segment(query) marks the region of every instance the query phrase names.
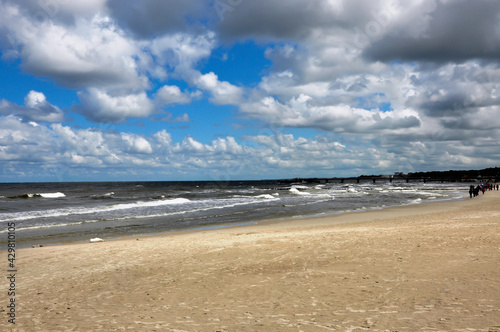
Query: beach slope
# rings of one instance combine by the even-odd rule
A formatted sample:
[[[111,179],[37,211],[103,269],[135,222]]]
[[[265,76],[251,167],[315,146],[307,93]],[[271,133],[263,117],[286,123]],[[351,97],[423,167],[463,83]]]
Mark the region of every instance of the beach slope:
[[[257,225],[214,230],[207,230],[103,242],[24,249],[18,251],[16,289],[16,325],[7,322],[7,297],[2,296],[0,329],[8,328],[23,331],[95,330],[174,331],[427,331],[500,331],[500,193],[488,192],[478,198],[306,219],[262,223]],[[8,259],[3,251],[4,263]]]

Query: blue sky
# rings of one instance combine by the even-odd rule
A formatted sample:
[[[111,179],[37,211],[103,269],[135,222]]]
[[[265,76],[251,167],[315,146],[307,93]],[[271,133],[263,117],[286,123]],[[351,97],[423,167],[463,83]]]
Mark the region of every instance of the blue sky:
[[[71,1],[0,0],[0,182],[138,180],[229,180],[335,176],[492,167],[499,165],[500,108],[499,83],[500,33],[500,5],[496,2],[414,0],[402,2],[391,0],[320,1],[288,0],[279,2],[238,0],[186,1],[79,0]]]

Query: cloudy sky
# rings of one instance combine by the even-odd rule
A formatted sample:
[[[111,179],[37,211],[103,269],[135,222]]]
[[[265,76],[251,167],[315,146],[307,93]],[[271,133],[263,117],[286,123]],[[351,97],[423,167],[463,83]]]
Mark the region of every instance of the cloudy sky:
[[[213,1],[191,0],[0,0],[0,181],[201,180],[226,180],[348,176],[352,175],[491,167],[500,165],[500,1],[488,0],[343,0],[217,0]]]

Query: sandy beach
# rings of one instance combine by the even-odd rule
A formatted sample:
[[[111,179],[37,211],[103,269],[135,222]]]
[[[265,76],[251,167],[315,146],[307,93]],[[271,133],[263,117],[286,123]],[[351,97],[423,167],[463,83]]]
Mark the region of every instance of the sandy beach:
[[[440,202],[380,210],[284,221],[262,222],[257,225],[191,232],[180,232],[148,237],[138,237],[104,242],[42,247],[18,250],[16,258],[16,325],[8,323],[7,280],[3,281],[0,329],[24,331],[88,331],[95,330],[168,331],[468,331],[500,331],[500,194],[495,190],[477,198],[448,202]],[[7,270],[7,253],[2,251],[3,271]]]

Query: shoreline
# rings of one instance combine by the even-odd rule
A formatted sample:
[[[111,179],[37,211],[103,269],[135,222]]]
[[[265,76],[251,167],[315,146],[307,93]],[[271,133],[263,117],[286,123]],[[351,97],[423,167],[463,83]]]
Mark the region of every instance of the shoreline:
[[[444,202],[434,202],[384,209],[282,221],[266,221],[254,225],[207,230],[187,231],[94,243],[87,243],[20,249],[18,255],[19,292],[16,298],[18,309],[15,327],[21,330],[112,330],[116,329],[206,331],[272,330],[277,331],[304,330],[376,331],[455,330],[495,331],[500,324],[500,284],[497,279],[500,272],[500,193],[490,192],[483,197]],[[9,327],[5,314],[0,326]]]
[[[200,226],[195,226],[191,228],[180,229],[176,229],[168,231],[164,231],[144,233],[140,233],[133,235],[120,235],[113,237],[103,238],[104,241],[116,241],[124,239],[130,239],[138,237],[143,238],[148,237],[165,236],[174,235],[178,233],[193,232],[214,229],[223,229],[237,227],[252,226],[262,224],[271,224],[283,222],[293,224],[294,221],[299,221],[303,219],[320,219],[346,215],[367,213],[375,211],[383,211],[415,206],[421,206],[429,204],[436,204],[466,200],[465,196],[462,198],[454,198],[430,200],[423,201],[420,203],[410,203],[402,205],[378,207],[363,208],[356,210],[339,211],[328,213],[324,213],[313,215],[307,215],[280,217],[247,221],[242,223],[219,224]],[[51,240],[55,242],[51,242],[39,243],[44,240],[30,242],[30,241],[17,242],[20,249],[26,249],[42,245],[43,247],[52,246],[60,246],[78,244],[84,244],[89,242],[90,238],[81,238],[77,238],[68,240]],[[5,251],[2,244],[0,252]],[[8,245],[5,242],[5,247]]]
[[[250,230],[255,227],[273,228],[272,227],[284,228],[324,226],[334,226],[354,224],[360,224],[368,222],[375,222],[382,219],[386,219],[386,216],[395,214],[400,217],[411,216],[421,214],[421,209],[425,208],[429,205],[437,205],[431,211],[435,212],[449,210],[451,206],[441,206],[440,204],[445,204],[457,202],[467,201],[469,198],[460,198],[458,199],[434,200],[416,204],[408,204],[397,206],[391,206],[380,208],[374,208],[362,209],[354,211],[344,211],[332,213],[326,213],[322,215],[301,216],[267,219],[234,224],[217,225],[202,227],[197,227],[193,229],[185,229],[166,232],[144,234],[140,235],[133,235],[125,237],[113,238],[105,241],[124,241],[138,238],[159,238],[201,232],[222,231],[235,229],[236,230],[246,228]],[[461,204],[452,208],[458,208],[463,207]],[[304,221],[311,224],[305,226]],[[75,243],[69,243],[65,245],[77,244]],[[371,219],[374,217],[378,219]]]

